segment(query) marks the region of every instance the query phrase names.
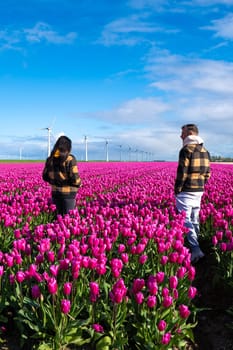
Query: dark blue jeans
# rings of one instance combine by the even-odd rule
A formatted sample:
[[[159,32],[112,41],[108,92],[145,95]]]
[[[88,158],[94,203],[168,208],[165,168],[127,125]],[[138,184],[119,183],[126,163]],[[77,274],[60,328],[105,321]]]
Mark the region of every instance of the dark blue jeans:
[[[53,192],[52,197],[53,202],[56,206],[57,212],[57,214],[63,215],[68,214],[69,211],[74,209],[76,204],[76,202],[75,198],[71,198],[63,195],[59,193],[54,194]]]

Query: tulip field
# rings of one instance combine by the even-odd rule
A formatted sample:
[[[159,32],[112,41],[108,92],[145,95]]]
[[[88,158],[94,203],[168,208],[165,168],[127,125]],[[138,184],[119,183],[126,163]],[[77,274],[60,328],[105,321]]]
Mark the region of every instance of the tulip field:
[[[55,208],[51,201],[50,186],[42,180],[43,163],[20,163],[0,163],[0,341],[12,326],[20,348],[30,343],[30,349],[47,350],[62,350],[74,345],[76,349],[130,350],[185,349],[187,341],[194,341],[193,331],[197,324],[197,311],[194,301],[198,296],[198,291],[194,284],[196,273],[195,267],[191,263],[191,258],[186,239],[187,230],[184,225],[184,213],[177,213],[175,208],[174,185],[177,162],[90,162],[78,164],[82,185],[76,197],[77,208],[64,217],[56,216]],[[208,241],[216,260],[216,272],[214,283],[224,284],[233,289],[233,204],[233,165],[212,163],[211,168],[212,174],[203,196],[200,216],[201,228],[200,240]]]

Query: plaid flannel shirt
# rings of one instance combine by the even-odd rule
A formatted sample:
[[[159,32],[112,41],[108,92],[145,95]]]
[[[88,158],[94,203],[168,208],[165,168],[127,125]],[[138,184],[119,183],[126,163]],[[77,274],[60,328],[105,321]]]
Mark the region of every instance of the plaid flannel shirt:
[[[48,158],[45,165],[42,176],[44,181],[48,182],[52,187],[52,193],[60,193],[68,197],[74,197],[76,194],[78,189],[81,185],[81,179],[79,175],[76,158],[71,154],[69,154],[66,160],[60,165],[59,158],[53,157],[51,163]]]
[[[202,144],[188,144],[181,149],[179,155],[179,159],[176,178],[175,183],[175,195],[183,191],[186,192],[203,192],[205,183],[207,182],[210,177],[210,155],[208,151],[204,147]]]

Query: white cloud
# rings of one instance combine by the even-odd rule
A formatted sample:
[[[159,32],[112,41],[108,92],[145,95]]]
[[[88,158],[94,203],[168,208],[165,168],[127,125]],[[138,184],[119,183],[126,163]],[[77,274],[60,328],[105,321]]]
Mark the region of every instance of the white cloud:
[[[233,63],[229,62],[189,58],[182,56],[177,56],[171,55],[167,52],[160,52],[162,51],[156,53],[156,57],[152,51],[148,60],[148,64],[145,68],[148,79],[152,80],[151,86],[162,90],[166,92],[172,91],[178,93],[183,93],[184,95],[202,93],[208,94],[212,96],[215,95],[224,95],[232,96],[233,92]]]
[[[219,5],[233,5],[233,0],[193,0],[192,3],[194,5],[206,6]]]
[[[165,0],[129,0],[128,3],[129,6],[137,10],[145,9],[149,10],[150,9],[156,10],[157,12],[164,11],[175,12],[180,11],[185,11],[185,8],[198,7],[209,7],[211,8],[216,7],[220,5],[224,5],[228,6],[233,5],[233,0],[181,0],[177,1]]]
[[[36,44],[37,43],[45,42],[56,45],[63,44],[72,44],[78,35],[74,32],[70,32],[66,34],[61,34],[53,30],[51,26],[45,23],[37,22],[34,27],[30,28],[14,30],[6,29],[0,31],[0,50],[21,50],[21,46],[22,46],[27,42]]]
[[[37,43],[43,41],[43,40],[53,44],[68,44],[72,43],[75,39],[77,35],[73,32],[67,33],[69,34],[62,35],[52,30],[51,26],[45,23],[39,22],[32,28],[24,29],[25,36],[26,40],[33,43]]]
[[[0,31],[0,50],[12,50],[10,49],[16,50],[18,49],[17,46],[20,42],[21,40],[19,31],[15,31],[4,30]]]
[[[211,21],[212,25],[203,27],[203,29],[214,31],[216,37],[220,37],[229,40],[233,40],[233,13],[229,13],[228,15],[222,18]]]
[[[168,0],[129,0],[128,3],[130,7],[137,9],[141,9],[145,8],[150,7],[156,8],[158,10],[162,8],[166,5],[170,3],[169,2]]]
[[[129,100],[124,103],[118,107],[112,110],[106,111],[102,111],[98,113],[98,118],[103,120],[110,121],[115,124],[124,123],[122,124],[135,126],[138,124],[147,124],[155,121],[160,118],[164,112],[169,110],[168,105],[159,99],[153,98],[145,98],[147,99],[139,98],[134,98],[136,99]]]
[[[115,45],[120,45],[133,46],[138,44],[142,42],[149,41],[141,34],[148,34],[158,32],[166,32],[166,30],[159,26],[155,25],[155,23],[148,20],[148,14],[141,14],[139,15],[132,15],[128,17],[118,19],[109,23],[105,26],[100,38],[99,38],[98,42],[106,46]]]

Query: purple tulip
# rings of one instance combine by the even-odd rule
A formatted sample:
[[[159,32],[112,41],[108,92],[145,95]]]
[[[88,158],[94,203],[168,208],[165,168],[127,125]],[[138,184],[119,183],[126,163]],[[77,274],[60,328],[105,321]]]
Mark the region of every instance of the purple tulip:
[[[179,293],[177,289],[176,288],[172,290],[172,295],[175,300],[178,299],[179,295]]]
[[[111,299],[113,303],[121,303],[124,299],[125,298],[127,293],[127,289],[124,283],[124,280],[121,278],[114,284],[112,289],[109,294]]]
[[[179,279],[183,279],[187,271],[188,270],[184,267],[183,266],[179,267],[176,274]]]
[[[222,252],[226,252],[227,250],[227,243],[223,242],[220,244],[220,248]]]
[[[58,275],[59,269],[59,265],[51,265],[49,268],[50,271],[53,276],[56,277]]]
[[[139,258],[139,263],[143,265],[144,264],[145,264],[148,259],[148,256],[146,255],[141,255]]]
[[[135,299],[137,304],[142,304],[144,300],[144,294],[142,292],[139,292],[135,293]]]
[[[160,332],[164,331],[166,329],[167,325],[166,321],[162,320],[161,319],[158,323],[157,327]]]
[[[215,247],[218,243],[218,240],[216,236],[214,236],[216,235],[212,236],[212,243]]]
[[[156,280],[158,284],[160,284],[164,281],[165,273],[161,271],[162,272],[157,272],[156,276]]]
[[[4,257],[6,264],[8,267],[12,267],[14,264],[14,259],[12,255],[6,253]]]
[[[118,253],[122,253],[125,252],[126,248],[124,244],[119,244],[118,249]]]
[[[55,253],[52,251],[48,251],[47,254],[47,258],[50,263],[53,263],[55,260]]]
[[[136,293],[142,290],[145,285],[145,281],[144,279],[140,279],[138,278],[134,280],[133,283],[133,293]]]
[[[192,266],[191,265],[188,271],[188,278],[191,282],[192,281],[194,280],[196,271],[194,267]]]
[[[64,295],[68,296],[69,295],[71,294],[72,288],[72,284],[71,282],[67,282],[65,283],[64,283],[63,287],[63,291]]]
[[[189,317],[190,313],[191,313],[188,307],[189,306],[187,306],[183,304],[182,303],[179,307],[179,312],[181,317],[185,319]]]
[[[31,290],[32,298],[36,299],[40,297],[41,296],[41,292],[39,286],[37,285],[35,285],[31,287]]]
[[[165,308],[169,308],[172,304],[173,302],[173,298],[171,296],[167,296],[163,298],[163,300],[162,304]]]
[[[47,286],[48,284],[48,290],[50,294],[56,294],[58,289],[58,285],[56,279],[53,277],[51,277],[50,280],[49,279]]]
[[[160,262],[162,265],[166,265],[168,261],[168,256],[163,255],[161,258]]]
[[[100,333],[104,333],[104,328],[99,324],[93,324],[92,327],[93,328],[95,332]]]
[[[150,275],[147,282],[147,286],[150,294],[152,295],[156,295],[158,291],[158,287],[157,283],[156,276]]]
[[[171,333],[167,332],[169,333],[165,333],[162,337],[161,343],[165,345],[169,344],[169,343],[171,339]]]
[[[165,286],[162,290],[162,296],[165,297],[169,296],[169,292],[170,292],[168,288],[166,287]]]
[[[15,276],[16,281],[20,283],[22,283],[24,281],[25,277],[25,273],[22,271],[18,271]]]
[[[91,282],[89,283],[90,291],[90,298],[91,302],[96,302],[96,301],[98,297],[100,292],[99,290],[99,286],[97,282]]]
[[[191,300],[192,299],[196,296],[197,292],[197,288],[192,286],[190,286],[188,290],[188,296]]]
[[[169,279],[169,285],[171,289],[173,289],[177,288],[178,282],[178,278],[175,276],[170,276]]]
[[[71,304],[70,300],[66,299],[62,299],[61,302],[61,312],[65,314],[68,314],[69,313],[71,308]]]
[[[121,255],[121,259],[124,264],[127,264],[129,261],[129,255],[126,253],[122,253]]]
[[[156,296],[154,295],[149,295],[147,301],[147,306],[150,308],[152,308],[156,305],[157,301]]]

